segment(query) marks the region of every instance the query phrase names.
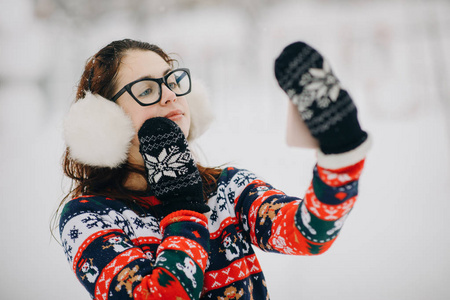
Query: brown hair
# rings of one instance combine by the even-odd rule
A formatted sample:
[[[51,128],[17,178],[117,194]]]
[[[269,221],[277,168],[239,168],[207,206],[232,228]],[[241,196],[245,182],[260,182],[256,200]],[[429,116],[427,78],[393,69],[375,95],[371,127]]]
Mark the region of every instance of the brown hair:
[[[84,195],[99,195],[122,200],[132,207],[136,204],[145,206],[145,202],[138,199],[143,195],[142,191],[135,191],[127,189],[124,184],[126,178],[132,172],[145,176],[145,168],[127,163],[117,168],[107,168],[95,167],[83,164],[71,158],[69,149],[67,147],[62,159],[63,173],[72,180],[71,190],[61,202],[58,211],[63,206],[67,199]],[[84,71],[79,82],[75,101],[84,98],[87,91],[97,94],[107,99],[111,99],[116,89],[117,80],[117,76],[122,58],[125,56],[127,51],[134,50],[153,51],[167,62],[172,67],[176,61],[157,46],[144,42],[128,39],[114,41],[103,48],[86,62]],[[222,169],[218,168],[209,168],[198,165],[203,183],[205,202],[208,195],[216,189],[217,181]],[[57,213],[56,212],[54,220],[56,226]]]

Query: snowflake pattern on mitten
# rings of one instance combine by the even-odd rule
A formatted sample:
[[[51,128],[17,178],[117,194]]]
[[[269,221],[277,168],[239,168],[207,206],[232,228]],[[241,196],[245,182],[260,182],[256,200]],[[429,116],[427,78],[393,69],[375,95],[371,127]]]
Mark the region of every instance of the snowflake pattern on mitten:
[[[148,172],[148,178],[150,183],[157,183],[164,176],[175,178],[188,172],[186,165],[192,158],[190,153],[181,153],[179,147],[175,146],[170,146],[170,147],[162,149],[158,156],[152,156],[148,154],[144,154],[147,168]]]
[[[314,112],[310,108],[313,102],[317,101],[317,106],[323,109],[329,106],[331,102],[335,102],[338,98],[341,88],[339,80],[334,75],[327,61],[324,61],[322,69],[316,68],[311,68],[304,74],[302,76],[300,80],[299,85],[304,87],[300,94],[296,94],[295,89],[289,89],[288,94],[292,101],[298,108],[304,120],[308,120],[312,118]]]

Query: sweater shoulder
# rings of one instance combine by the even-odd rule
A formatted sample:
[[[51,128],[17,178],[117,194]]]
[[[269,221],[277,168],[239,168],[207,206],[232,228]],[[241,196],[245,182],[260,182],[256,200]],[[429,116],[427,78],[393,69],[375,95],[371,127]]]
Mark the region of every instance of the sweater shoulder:
[[[231,204],[248,185],[259,178],[252,172],[248,170],[240,168],[232,167],[226,167],[222,172],[220,176],[217,181],[217,189],[211,194],[209,198],[213,198],[217,195],[218,201],[224,198],[229,198],[228,200]]]
[[[246,169],[238,168],[230,166],[230,167],[225,168],[222,172],[218,180],[218,186],[223,185],[238,184],[242,184],[244,181],[248,183],[258,178],[257,177],[253,172],[252,172]]]
[[[78,215],[88,213],[103,214],[107,214],[110,210],[122,211],[126,209],[125,204],[118,200],[102,196],[91,196],[87,195],[74,198],[68,201],[64,206],[61,213],[59,224],[60,228],[63,228],[64,226],[69,220]]]
[[[61,215],[63,216],[71,213],[75,211],[84,210],[92,210],[103,209],[106,207],[111,206],[112,203],[117,202],[117,200],[109,198],[102,196],[81,196],[72,199],[67,202],[64,206]]]

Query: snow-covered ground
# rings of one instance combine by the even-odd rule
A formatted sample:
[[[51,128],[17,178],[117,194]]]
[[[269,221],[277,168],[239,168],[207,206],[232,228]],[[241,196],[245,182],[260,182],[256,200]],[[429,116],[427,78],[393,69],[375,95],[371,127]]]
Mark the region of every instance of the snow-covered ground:
[[[50,218],[68,187],[62,176],[60,160],[64,146],[61,129],[62,119],[74,96],[75,87],[86,59],[111,40],[129,37],[149,41],[181,56],[181,63],[210,88],[210,98],[217,118],[208,132],[197,143],[210,165],[228,163],[253,170],[279,189],[301,196],[309,182],[315,157],[313,150],[287,148],[284,141],[287,100],[275,81],[272,70],[274,59],[285,45],[296,40],[306,41],[321,51],[331,62],[332,66],[357,103],[362,124],[372,135],[374,142],[360,185],[360,198],[334,246],[326,254],[316,257],[292,257],[258,252],[267,280],[272,299],[448,299],[450,295],[450,236],[445,230],[450,209],[450,130],[450,2],[444,1],[282,1],[252,10],[225,4],[219,7],[210,5],[179,11],[160,5],[160,12],[137,24],[127,14],[117,11],[82,24],[69,22],[62,17],[37,18],[31,3],[47,3],[43,1],[20,0],[12,1],[0,0],[4,9],[0,10],[0,195],[2,206],[0,214],[1,258],[0,299],[89,299],[87,294],[71,272],[61,248],[49,233]]]

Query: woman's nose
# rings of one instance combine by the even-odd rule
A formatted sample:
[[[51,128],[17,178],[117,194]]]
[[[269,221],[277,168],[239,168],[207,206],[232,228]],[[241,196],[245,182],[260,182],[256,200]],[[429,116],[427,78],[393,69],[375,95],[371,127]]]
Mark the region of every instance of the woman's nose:
[[[164,84],[162,84],[161,87],[161,104],[165,105],[172,101],[175,101],[176,99],[176,94],[171,90]]]

